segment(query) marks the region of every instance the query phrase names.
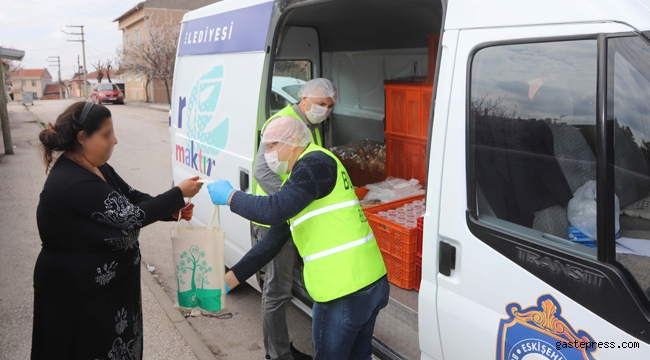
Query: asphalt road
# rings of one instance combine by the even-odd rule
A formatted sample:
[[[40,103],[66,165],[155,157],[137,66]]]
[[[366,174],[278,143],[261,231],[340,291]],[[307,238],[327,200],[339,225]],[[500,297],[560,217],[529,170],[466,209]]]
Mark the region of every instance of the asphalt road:
[[[24,205],[10,211],[0,210],[0,237],[4,243],[0,256],[0,288],[12,284],[11,296],[0,290],[0,325],[15,326],[15,331],[7,332],[0,330],[0,354],[9,354],[14,350],[19,354],[25,354],[24,346],[29,346],[31,330],[32,273],[40,242],[35,224],[35,206],[45,178],[43,167],[31,157],[29,166],[2,167],[4,161],[0,156],[0,181],[15,184],[15,189],[0,188],[0,203],[24,197],[29,199]],[[156,195],[171,187],[171,155],[167,112],[151,108],[126,105],[107,105],[112,113],[118,143],[109,162],[131,186],[141,191]],[[260,295],[258,291],[245,284],[228,295],[227,308],[224,312],[233,314],[231,318],[189,317],[189,321],[200,337],[219,359],[263,359],[265,354],[262,341]],[[176,286],[171,258],[170,223],[158,223],[149,226],[141,231],[140,241],[142,252],[142,261],[156,268],[157,280],[171,299],[175,299]],[[288,311],[288,320],[292,340],[297,348],[305,352],[312,353],[311,318],[290,304]],[[74,101],[68,100],[37,101],[28,110],[35,118],[45,123],[56,121],[56,116]],[[38,123],[23,119],[15,131],[34,135],[29,142],[14,145],[37,147]],[[10,271],[15,264],[22,264],[14,271]],[[4,308],[11,308],[14,313],[8,314]],[[10,307],[5,306],[5,302],[12,302]],[[23,344],[14,349],[12,344]]]

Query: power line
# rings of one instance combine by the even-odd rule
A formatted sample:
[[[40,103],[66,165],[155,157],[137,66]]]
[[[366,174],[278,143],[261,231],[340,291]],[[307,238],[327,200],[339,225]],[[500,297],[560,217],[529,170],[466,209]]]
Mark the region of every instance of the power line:
[[[60,56],[50,56],[47,61],[51,63],[56,62],[53,60],[49,60],[50,58],[54,58],[58,59],[56,61],[58,68],[58,80],[57,85],[59,89],[59,99],[63,99],[61,88],[61,81],[62,83],[61,76],[61,71]]]
[[[123,7],[116,7],[116,10],[113,11],[109,14],[105,16],[110,19],[119,13],[122,13],[129,9],[133,7],[135,5],[129,4],[127,1],[126,3],[122,3],[127,5],[126,7],[122,6]],[[96,33],[103,29],[107,26],[112,24],[114,22],[111,20],[107,21],[109,22],[104,23],[101,27],[93,29],[88,33]]]
[[[67,40],[74,42],[81,42],[82,46],[83,61],[84,69],[83,73],[84,79],[83,87],[84,91],[84,98],[88,100],[87,87],[87,70],[86,61],[85,48],[84,29],[84,25],[66,25],[66,27],[80,28],[80,33],[69,33],[62,30],[61,31],[69,35],[80,35],[82,40]]]

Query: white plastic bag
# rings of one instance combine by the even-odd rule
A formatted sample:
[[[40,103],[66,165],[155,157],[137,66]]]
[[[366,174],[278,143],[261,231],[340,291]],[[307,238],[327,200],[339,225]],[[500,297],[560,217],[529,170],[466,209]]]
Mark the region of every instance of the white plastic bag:
[[[393,177],[389,177],[383,182],[371,184],[365,186],[369,191],[363,200],[379,200],[383,203],[389,202],[401,199],[423,194],[422,186],[417,179],[406,180]]]
[[[596,195],[597,189],[595,180],[591,180],[576,190],[573,198],[569,201],[568,208],[568,219],[571,224],[581,232],[590,238],[596,240],[597,238],[597,208]],[[619,198],[615,194],[615,233],[618,233],[620,228],[619,217],[620,213]]]

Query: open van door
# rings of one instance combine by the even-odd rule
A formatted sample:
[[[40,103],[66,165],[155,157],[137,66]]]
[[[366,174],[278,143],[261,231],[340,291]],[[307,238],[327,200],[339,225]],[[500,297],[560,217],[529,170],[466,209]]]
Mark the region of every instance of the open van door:
[[[274,3],[267,0],[240,0],[219,2],[186,14],[181,28],[174,74],[171,118],[172,150],[171,156],[174,183],[199,174],[202,178],[225,179],[242,191],[248,191],[251,186],[252,165],[256,146],[254,137],[248,135],[256,132],[262,73],[266,56],[267,40]],[[247,220],[224,210],[221,216],[220,223],[227,236],[225,251],[226,265],[231,266],[251,248],[249,233],[240,231],[249,227]],[[207,191],[202,191],[193,201],[196,205],[194,220],[204,224],[208,219],[213,207]]]

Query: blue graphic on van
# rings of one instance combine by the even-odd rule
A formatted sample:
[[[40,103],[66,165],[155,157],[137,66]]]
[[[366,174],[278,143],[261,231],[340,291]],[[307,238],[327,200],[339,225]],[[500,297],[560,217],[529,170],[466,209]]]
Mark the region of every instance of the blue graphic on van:
[[[217,106],[221,90],[224,71],[223,66],[219,65],[213,68],[199,79],[192,89],[188,100],[184,97],[179,98],[178,128],[186,128],[187,143],[185,147],[179,144],[176,145],[176,161],[180,162],[205,175],[210,176],[212,170],[216,165],[216,161],[211,156],[217,156],[225,147],[228,139],[229,123],[229,118],[215,119]],[[183,122],[182,113],[185,106],[187,118]]]
[[[519,303],[511,303],[506,306],[507,319],[502,319],[499,326],[497,341],[497,360],[594,360],[592,353],[597,350],[597,344],[588,333],[583,330],[575,331],[568,321],[561,316],[561,308],[558,302],[551,294],[541,295],[537,300],[537,305],[523,309]]]

